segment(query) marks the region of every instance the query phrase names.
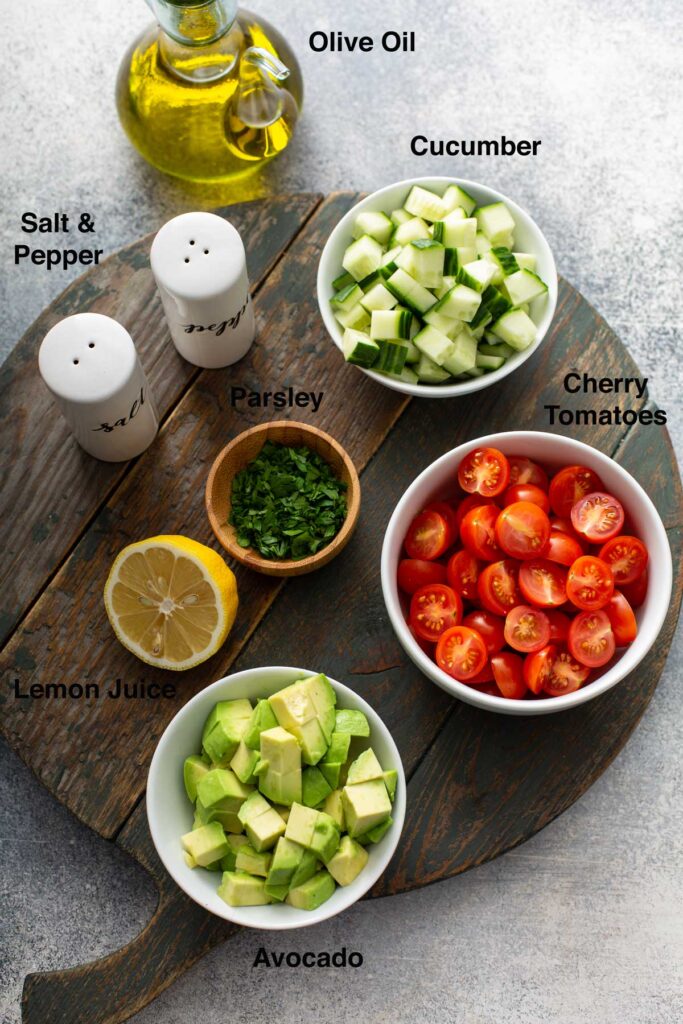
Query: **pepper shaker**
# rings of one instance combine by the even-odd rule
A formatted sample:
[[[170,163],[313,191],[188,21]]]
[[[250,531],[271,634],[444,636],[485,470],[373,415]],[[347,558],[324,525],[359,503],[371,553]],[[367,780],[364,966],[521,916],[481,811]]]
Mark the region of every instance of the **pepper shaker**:
[[[114,462],[126,461],[142,453],[155,438],[158,428],[158,419],[147,381],[131,336],[124,327],[110,317],[94,313],[83,313],[67,317],[52,328],[42,342],[39,353],[39,372],[80,445],[90,454],[103,461]]]
[[[254,340],[255,322],[248,281],[245,250],[240,235],[230,223],[217,215],[205,212],[181,214],[164,225],[156,235],[151,250],[151,266],[158,288],[173,341],[180,355],[192,364],[204,368],[227,367],[244,357]]]

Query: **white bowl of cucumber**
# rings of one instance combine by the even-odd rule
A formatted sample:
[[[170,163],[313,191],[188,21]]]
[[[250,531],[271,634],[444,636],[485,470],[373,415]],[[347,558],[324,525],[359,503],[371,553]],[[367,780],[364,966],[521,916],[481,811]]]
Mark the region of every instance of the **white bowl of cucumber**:
[[[211,913],[242,926],[278,930],[311,926],[335,915],[357,902],[383,874],[398,845],[405,817],[406,783],[400,755],[389,731],[372,707],[348,687],[315,673],[291,667],[263,667],[235,673],[202,690],[179,711],[161,737],[151,763],[147,786],[147,812],[151,835],[159,857],[174,880],[188,896]],[[300,714],[309,701],[313,721]]]
[[[552,253],[543,233],[527,213],[504,195],[477,182],[444,177],[425,177],[402,181],[374,192],[351,209],[334,228],[323,250],[318,270],[317,295],[323,322],[345,359],[388,388],[418,397],[450,397],[470,393],[491,385],[516,370],[539,347],[552,321],[557,301],[557,274]]]

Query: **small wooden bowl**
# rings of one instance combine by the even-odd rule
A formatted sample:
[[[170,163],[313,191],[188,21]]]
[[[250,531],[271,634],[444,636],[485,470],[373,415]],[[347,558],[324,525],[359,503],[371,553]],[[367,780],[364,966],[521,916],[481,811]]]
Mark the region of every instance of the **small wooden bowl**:
[[[332,437],[312,426],[300,422],[276,421],[259,425],[240,434],[223,449],[213,463],[206,485],[205,500],[209,520],[215,536],[231,557],[249,568],[266,575],[282,577],[304,575],[325,565],[340,553],[349,541],[357,523],[360,507],[360,483],[355,467],[346,452]],[[329,465],[336,476],[346,484],[347,516],[342,528],[329,544],[314,555],[298,560],[272,560],[263,558],[255,549],[241,547],[237,541],[236,531],[230,523],[232,482],[236,474],[257,457],[267,440],[291,447],[304,446],[318,453]]]

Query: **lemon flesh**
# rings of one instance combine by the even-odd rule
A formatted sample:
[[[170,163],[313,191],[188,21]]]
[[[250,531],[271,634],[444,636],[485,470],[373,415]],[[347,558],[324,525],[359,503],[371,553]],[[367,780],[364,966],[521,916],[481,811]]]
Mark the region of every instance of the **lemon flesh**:
[[[176,671],[186,670],[208,659],[222,646],[234,622],[238,604],[236,580],[223,558],[210,548],[188,538],[170,535],[155,537],[129,545],[120,552],[111,569],[104,591],[105,606],[111,624],[120,642],[131,652],[148,664]]]

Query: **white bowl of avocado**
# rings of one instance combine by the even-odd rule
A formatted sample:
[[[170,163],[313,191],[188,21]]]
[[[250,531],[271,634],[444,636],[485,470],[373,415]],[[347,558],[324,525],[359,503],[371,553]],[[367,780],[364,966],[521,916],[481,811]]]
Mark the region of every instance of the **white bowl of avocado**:
[[[399,752],[387,728],[372,707],[349,688],[320,674],[286,666],[250,669],[222,679],[200,692],[175,716],[160,739],[150,767],[147,788],[147,814],[152,838],[164,866],[186,894],[208,911],[240,925],[264,929],[288,929],[311,925],[338,914],[361,898],[383,874],[399,842],[405,814],[406,784]]]

